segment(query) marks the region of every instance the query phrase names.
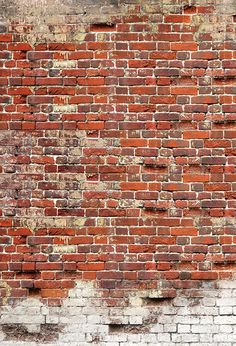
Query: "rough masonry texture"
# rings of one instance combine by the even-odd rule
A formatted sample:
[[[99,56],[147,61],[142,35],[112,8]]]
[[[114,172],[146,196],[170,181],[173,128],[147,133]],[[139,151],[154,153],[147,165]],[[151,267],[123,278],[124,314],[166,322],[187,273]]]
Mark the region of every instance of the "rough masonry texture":
[[[232,0],[43,0],[0,0],[0,290],[0,346],[76,345],[83,346],[94,344],[103,346],[148,345],[213,345],[236,346],[236,285],[235,274],[236,252],[235,202],[236,192],[236,2]]]

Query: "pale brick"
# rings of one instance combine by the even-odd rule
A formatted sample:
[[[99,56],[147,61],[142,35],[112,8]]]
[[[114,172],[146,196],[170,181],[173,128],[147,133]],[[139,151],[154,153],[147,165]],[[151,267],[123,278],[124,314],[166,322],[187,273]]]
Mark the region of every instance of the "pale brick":
[[[177,328],[178,333],[189,333],[190,331],[190,325],[183,324],[179,324],[181,325],[178,325],[178,330]]]
[[[217,316],[215,317],[214,318],[214,323],[218,325],[219,324],[227,324],[231,325],[231,324],[235,325],[236,323],[236,316]]]
[[[128,338],[127,334],[123,334],[119,333],[121,334],[117,333],[119,334],[113,334],[113,335],[111,334],[105,337],[104,340],[105,341],[109,343],[112,342],[126,342]]]
[[[169,326],[167,325],[169,324],[164,324],[164,326],[161,324],[154,324],[152,327],[151,325],[150,332],[155,333],[162,333],[163,331],[168,332],[168,331],[164,329],[166,325]]]
[[[221,280],[223,281],[219,281],[218,280],[217,285],[221,290],[221,288],[224,289],[236,289],[236,281],[234,280],[227,281],[225,280]]]
[[[170,334],[168,333],[159,333],[158,337],[158,341],[161,342],[168,342],[172,339],[170,339]]]
[[[201,316],[200,319],[200,324],[209,325],[213,324],[213,317],[211,316]]]
[[[199,338],[200,342],[201,343],[207,343],[211,344],[213,341],[213,334],[199,334],[200,340]]]
[[[219,311],[220,315],[231,315],[233,314],[233,310],[232,306],[220,306]]]
[[[59,68],[61,69],[66,68],[70,69],[68,68],[73,68],[77,67],[78,61],[76,60],[54,60],[53,63],[53,67],[55,68]]]
[[[161,334],[156,335],[154,334],[148,334],[144,335],[141,335],[141,343],[145,344],[146,343],[153,343],[157,342],[160,335],[163,335]]]
[[[192,325],[191,329],[192,333],[204,334],[213,333],[218,333],[219,329],[220,328],[216,325]]]
[[[131,316],[129,319],[129,323],[131,324],[135,324],[139,325],[142,324],[143,320],[142,316]]]
[[[167,332],[172,333],[176,332],[177,328],[177,325],[175,324],[165,324],[164,327],[164,332]]]
[[[133,342],[134,344],[136,343],[140,343],[141,337],[141,335],[132,334],[127,336],[128,342]]]
[[[203,305],[208,306],[215,306],[216,301],[215,300],[214,298],[203,298]]]
[[[222,333],[226,333],[226,334],[234,332],[233,331],[233,327],[230,325],[220,325],[219,327],[219,331]]]
[[[235,300],[231,298],[221,298],[223,299],[218,299],[217,301],[217,305],[220,306],[226,307],[228,306],[232,307],[230,306],[236,306],[236,298]]]

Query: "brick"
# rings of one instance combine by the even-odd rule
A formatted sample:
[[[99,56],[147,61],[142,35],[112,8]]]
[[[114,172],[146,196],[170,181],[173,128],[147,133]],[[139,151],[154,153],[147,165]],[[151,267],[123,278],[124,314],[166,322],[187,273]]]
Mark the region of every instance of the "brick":
[[[9,219],[0,219],[0,227],[11,227],[13,222],[13,220]]]
[[[202,174],[198,175],[194,174],[188,174],[190,175],[185,174],[183,177],[184,182],[207,182],[211,179],[210,178],[208,174]]]
[[[147,188],[148,184],[146,183],[130,182],[125,182],[127,183],[123,182],[125,183],[121,183],[121,190],[132,190],[136,191],[143,190],[147,190]]]
[[[12,34],[5,33],[1,33],[0,36],[0,42],[10,42],[14,39],[13,38]]]
[[[32,50],[32,46],[30,44],[21,42],[19,43],[12,43],[8,45],[8,49],[11,51],[28,51]]]
[[[217,58],[218,57],[218,53],[217,52],[207,51],[201,51],[192,53],[191,54],[192,59],[211,60],[213,60]]]
[[[175,43],[171,43],[171,50],[176,51],[196,51],[198,47],[197,43],[195,42],[179,42]]]
[[[156,49],[156,43],[154,42],[138,42],[136,43],[130,43],[130,49],[133,50],[147,50],[147,51],[151,50],[151,51]]]
[[[211,165],[221,165],[226,163],[226,158],[224,157],[202,157],[201,160],[202,164]]]
[[[171,235],[182,236],[195,236],[199,233],[198,232],[197,228],[191,227],[193,228],[187,227],[183,228],[172,228],[171,231]]]
[[[210,134],[208,131],[186,131],[184,135],[184,138],[187,139],[192,139],[190,138],[197,139],[204,139],[209,138]]]
[[[53,98],[48,96],[29,96],[28,99],[29,104],[35,105],[39,104],[43,104],[44,102],[44,104],[51,103],[53,102]]]
[[[66,290],[56,289],[42,289],[41,292],[42,297],[45,298],[64,298],[68,295],[67,294]]]
[[[196,87],[172,87],[171,89],[171,93],[175,95],[197,95],[198,90],[197,89]]]
[[[195,272],[194,274],[193,272],[191,276],[193,280],[213,280],[217,278],[218,276],[216,272]]]
[[[28,56],[27,54],[28,59],[32,61],[39,60],[47,60],[52,59],[53,55],[51,52],[47,52],[39,51],[38,52],[32,51],[33,52],[28,52]]]
[[[168,23],[190,23],[190,21],[191,17],[188,15],[176,15],[172,14],[170,15],[166,15],[165,18],[165,22]]]
[[[195,104],[195,103],[198,104],[212,104],[217,103],[217,97],[215,96],[194,96],[196,97],[192,97],[192,103]]]

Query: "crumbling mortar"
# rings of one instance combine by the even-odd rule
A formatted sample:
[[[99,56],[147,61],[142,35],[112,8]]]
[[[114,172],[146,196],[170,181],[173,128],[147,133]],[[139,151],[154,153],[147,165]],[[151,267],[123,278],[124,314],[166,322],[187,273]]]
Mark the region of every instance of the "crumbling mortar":
[[[5,32],[5,28],[17,19],[19,24],[13,26],[11,30],[18,31],[22,41],[28,42],[33,45],[39,42],[44,42],[55,41],[59,42],[72,41],[84,41],[89,30],[89,25],[91,24],[112,26],[117,21],[119,22],[122,17],[132,13],[132,5],[134,13],[136,12],[136,6],[142,2],[136,0],[133,5],[128,1],[124,0],[117,2],[103,0],[99,0],[96,4],[91,0],[85,4],[83,0],[75,1],[66,0],[62,4],[60,0],[47,2],[47,4],[41,0],[37,3],[37,7],[32,4],[29,5],[26,0],[22,1],[18,3],[14,0],[8,1],[8,6],[1,0],[0,7],[2,10],[2,19],[1,30]],[[233,39],[234,35],[226,31],[226,25],[233,25],[232,16],[236,11],[235,3],[231,0],[225,0],[217,5],[214,0],[212,4],[215,10],[212,14],[212,21],[217,21],[217,26],[213,23],[209,21],[210,17],[202,14],[194,14],[191,26],[195,27],[195,37],[196,41],[201,40],[201,33],[210,33],[215,39],[220,40],[224,39],[226,34],[228,39]],[[156,14],[181,13],[185,10],[190,9],[194,6],[210,5],[209,0],[204,1],[200,0],[193,1],[183,0],[177,5],[172,4],[169,0],[163,0],[157,4],[141,4],[141,11],[145,14]],[[220,18],[221,28],[219,28],[219,20],[216,18]],[[103,36],[105,34],[97,34]],[[70,22],[71,17],[72,23]]]

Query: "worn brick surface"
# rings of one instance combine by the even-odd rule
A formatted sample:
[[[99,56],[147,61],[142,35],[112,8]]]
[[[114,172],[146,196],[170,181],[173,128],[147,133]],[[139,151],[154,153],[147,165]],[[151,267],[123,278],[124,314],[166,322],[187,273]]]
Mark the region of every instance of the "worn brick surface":
[[[58,339],[61,324],[70,324],[80,316],[88,320],[88,326],[99,325],[107,337],[101,341],[80,334],[77,344],[96,343],[113,345],[141,344],[207,344],[234,345],[235,304],[234,279],[236,252],[235,209],[236,174],[235,167],[236,74],[235,53],[236,6],[232,0],[118,1],[38,1],[37,5],[26,0],[19,2],[13,0],[6,2],[0,1],[0,236],[0,292],[4,315],[2,341],[7,346],[15,335],[27,334],[24,303],[38,316],[34,322],[34,337],[28,332],[27,344],[59,341],[73,345],[75,335],[68,333]],[[109,330],[102,318],[91,312],[87,318],[82,307],[74,315],[67,311],[59,324],[59,317],[65,303],[81,280],[92,286],[85,297],[90,305],[92,297],[96,296],[98,307],[108,306],[110,313],[119,306],[120,315],[129,320],[121,328],[114,323]],[[154,321],[154,334],[144,322],[142,313],[131,309],[128,318],[122,306],[129,295],[144,290],[158,292],[155,303],[162,297],[167,321],[161,326]],[[228,287],[214,288],[214,297],[208,296],[199,301],[195,299],[205,287],[226,281]],[[197,319],[196,325],[189,322],[178,324],[178,316],[189,315]],[[8,308],[14,308],[14,304],[20,304],[15,319],[11,320]],[[51,340],[42,339],[42,332],[53,334]],[[57,310],[50,321],[47,308]],[[177,309],[171,299],[177,299],[177,305],[187,301]],[[141,334],[134,328],[136,324],[141,325]],[[205,305],[206,318],[200,319]],[[175,316],[175,320],[170,320],[171,310]],[[50,329],[50,323],[59,327]],[[77,299],[69,302],[76,305]],[[16,331],[14,324],[20,325]]]

